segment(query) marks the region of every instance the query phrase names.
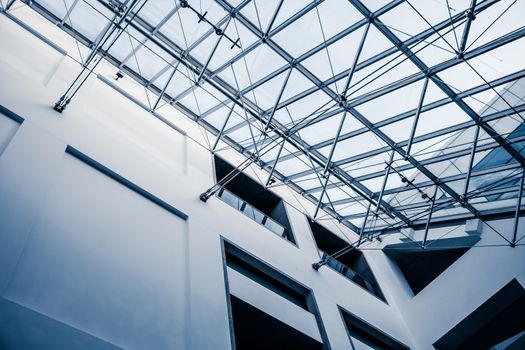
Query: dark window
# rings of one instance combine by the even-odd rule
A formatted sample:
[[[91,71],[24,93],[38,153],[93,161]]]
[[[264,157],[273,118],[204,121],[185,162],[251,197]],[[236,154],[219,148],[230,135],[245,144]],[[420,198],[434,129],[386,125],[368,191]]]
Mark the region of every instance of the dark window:
[[[230,296],[235,345],[237,350],[246,350],[290,349],[319,350],[324,347],[321,343],[300,332],[275,318],[236,297],[232,295]]]
[[[444,238],[434,241],[427,241],[428,247],[424,250],[417,246],[411,241],[386,246],[382,251],[396,263],[414,294],[418,294],[422,290],[464,254],[476,243],[480,240],[479,235],[454,238]]]
[[[329,344],[326,334],[312,291],[296,281],[288,277],[232,243],[223,239],[224,262],[226,266],[254,281],[314,315],[323,343],[311,338],[258,309],[237,298],[233,295],[229,294],[234,333],[233,337],[238,349],[317,349],[330,348],[322,344]]]
[[[352,342],[358,341],[365,344],[374,349],[409,349],[408,347],[400,343],[386,334],[347,311],[340,308],[341,313],[347,330]]]
[[[505,286],[439,339],[433,344],[436,349],[488,349],[505,342],[505,346],[498,347],[502,349],[523,349],[525,344],[525,290],[518,281],[513,280]]]
[[[359,250],[352,249],[334,259],[332,255],[344,249],[348,249],[351,245],[319,224],[309,219],[309,223],[316,243],[319,250],[324,253],[324,257],[327,261],[327,265],[378,297],[383,300],[385,300],[381,290],[364,256]]]
[[[302,308],[308,311],[311,311],[308,306],[307,297],[310,291],[297,283],[286,278],[270,267],[251,256],[239,248],[228,242],[224,242],[226,265],[231,268],[269,289]]]
[[[227,182],[217,193],[218,197],[228,204],[253,220],[261,224],[273,232],[293,243],[295,242],[286,213],[283,201],[277,196],[241,172]],[[219,181],[227,176],[235,168],[228,163],[220,158],[215,156],[215,168],[217,181]]]

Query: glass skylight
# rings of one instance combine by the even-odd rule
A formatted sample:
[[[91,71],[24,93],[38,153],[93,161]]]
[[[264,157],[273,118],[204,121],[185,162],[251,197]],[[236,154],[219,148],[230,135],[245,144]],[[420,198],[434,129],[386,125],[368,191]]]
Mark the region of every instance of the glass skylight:
[[[112,46],[109,39],[98,51],[119,70],[146,87],[160,101],[152,110],[170,104],[270,172],[276,181],[271,186],[290,185],[317,206],[316,218],[332,216],[356,231],[372,232],[416,225],[426,221],[431,201],[435,202],[434,217],[449,215],[479,216],[486,210],[513,210],[524,164],[523,133],[519,132],[524,120],[525,94],[525,28],[523,20],[525,1],[395,0],[391,1],[331,0],[309,2],[273,0],[216,1],[128,0],[122,2],[130,11],[122,26],[124,32]],[[46,1],[34,0],[25,3],[91,48],[95,47],[122,16],[115,0]],[[368,207],[377,214],[371,220],[366,212]]]

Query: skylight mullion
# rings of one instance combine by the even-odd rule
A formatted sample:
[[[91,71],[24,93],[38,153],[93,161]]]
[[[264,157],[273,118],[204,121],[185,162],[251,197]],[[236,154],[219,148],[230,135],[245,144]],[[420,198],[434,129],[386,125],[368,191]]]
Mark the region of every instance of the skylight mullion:
[[[469,148],[465,148],[460,150],[448,153],[438,156],[426,159],[420,161],[422,165],[429,165],[441,162],[447,161],[451,161],[458,158],[470,155],[471,149]],[[494,142],[481,145],[477,147],[477,151],[480,152],[487,151],[501,147],[494,140]],[[382,175],[379,171],[374,173],[370,173],[365,175],[357,176],[355,180],[361,181],[365,181]],[[415,168],[410,164],[405,164],[396,168],[400,171],[411,170]],[[525,141],[525,137],[519,137],[512,140],[514,142],[521,142]]]
[[[352,25],[348,28],[328,39],[325,44],[330,45],[341,39],[370,22],[366,19],[362,19],[362,20]],[[295,62],[299,63],[322,50],[324,47],[324,43],[322,43],[308,51],[299,57],[295,59]],[[263,84],[274,76],[278,75],[280,73],[275,72],[246,88],[247,92]],[[233,62],[241,58],[237,56],[233,59],[225,63],[214,71],[212,75],[216,75],[225,69]],[[396,6],[403,2],[403,0],[397,0],[377,11],[378,14],[383,12]],[[287,105],[318,90],[315,86],[309,90],[309,93],[302,93],[293,100],[286,104]],[[250,51],[254,49],[264,41],[261,40],[256,42],[247,50]],[[338,80],[344,76],[347,76],[348,72],[343,72],[336,75],[334,79]],[[266,38],[270,38],[278,32],[273,30]],[[395,49],[388,52],[389,54],[395,52]],[[314,8],[309,5],[310,10]],[[284,106],[279,106],[278,109],[280,109]],[[292,20],[289,24],[293,24]],[[371,64],[376,61],[371,61]],[[294,21],[299,18],[298,16]],[[358,70],[360,69],[358,65]]]
[[[434,29],[430,28],[411,38],[405,41],[404,44],[406,48],[425,40],[435,34],[435,30],[439,31],[452,25],[464,19],[465,15],[464,13],[460,13],[434,26]],[[356,71],[363,69],[398,51],[398,47],[393,47],[383,52],[370,58],[357,65]],[[498,2],[500,0],[487,0],[475,8],[475,13],[478,14]],[[296,61],[300,62],[305,59],[318,52],[322,49],[323,45],[318,45],[317,47],[299,57]],[[281,109],[298,100],[298,98],[292,97],[287,100],[282,102],[277,109]],[[349,69],[340,73],[335,76],[336,80],[342,79],[344,77],[348,74]],[[311,88],[309,93],[301,93],[301,96],[296,96],[301,98],[315,91],[315,88]],[[374,13],[374,16],[379,16],[387,11],[382,12],[383,8]],[[399,2],[395,2],[395,6],[392,3],[392,8],[396,6],[404,1]],[[452,67],[448,65],[446,68],[442,67],[439,71]],[[417,77],[420,79],[424,77],[423,73]],[[365,24],[367,20],[365,18],[362,23]],[[475,53],[471,55],[478,55],[482,53]],[[390,4],[385,6],[385,8],[389,7]],[[457,62],[455,58],[452,62]],[[440,64],[435,66],[436,67],[440,67]],[[430,70],[434,73],[438,72]],[[326,81],[322,83],[326,84]]]
[[[411,54],[411,50],[404,46],[400,40],[386,27],[378,24],[379,20],[375,20],[374,23],[379,30],[394,44],[409,57],[412,62],[423,72],[427,72],[428,68],[420,59]],[[431,78],[435,84],[439,87],[466,113],[474,120],[478,121],[480,117],[463,101],[454,99],[455,95],[451,88],[439,79],[432,75]],[[525,159],[513,148],[505,143],[504,139],[488,125],[484,124],[483,129],[504,147],[507,152],[508,152],[523,165],[525,166]],[[365,15],[370,15],[370,13],[359,0],[348,0],[360,11]],[[447,190],[454,198],[459,199],[457,193],[449,188],[450,192]],[[476,210],[470,205],[465,206],[476,215]]]
[[[272,166],[271,167],[269,174],[265,183],[265,187],[268,187],[271,183],[276,166],[278,162],[286,141],[286,139],[283,139],[279,148],[276,156]]]
[[[511,164],[507,164],[492,168],[475,171],[471,175],[472,178],[494,173],[511,170],[518,170],[521,166],[516,163]],[[412,188],[402,185],[404,186],[387,189],[386,188],[383,195],[393,195],[413,190]],[[452,175],[442,178],[441,180],[447,183],[458,181],[465,179],[465,174],[460,174]],[[356,201],[350,198],[347,198],[334,201],[334,205],[343,205]],[[428,187],[433,185],[433,181],[425,181],[416,183],[418,187],[423,188]],[[372,195],[376,196],[377,192]]]
[[[416,113],[416,109],[414,109],[389,118],[374,124],[379,128],[384,127],[412,116]],[[525,77],[525,69],[500,78],[489,83],[493,86],[496,86],[507,83]],[[480,92],[487,91],[490,87],[484,84],[478,86],[457,94],[457,98],[463,98]],[[451,102],[451,98],[447,97],[440,100],[435,101],[422,107],[421,112],[425,112],[449,103]],[[342,135],[340,139],[343,140],[359,135],[366,132],[367,128],[361,128]],[[315,145],[312,145],[312,148],[322,148],[327,146],[331,143],[331,139],[330,139]],[[492,114],[481,118],[485,122],[496,119],[499,114]],[[421,135],[415,138],[419,142],[428,139],[425,135]],[[441,130],[454,129],[454,127],[451,127],[439,130],[433,133],[438,136],[442,134]],[[330,113],[334,115],[343,110],[341,108]],[[505,111],[512,112],[513,110],[509,108]],[[404,143],[400,143],[401,147],[405,145]],[[472,125],[471,122],[468,126]]]
[[[323,2],[326,0],[316,0],[311,2],[302,9],[296,13],[294,14],[283,22],[273,30],[268,33],[267,37],[269,38],[288,27],[306,14],[314,9]]]
[[[364,218],[363,222],[360,228],[358,242],[357,241],[357,246],[358,248],[361,244],[362,240],[365,230],[369,215],[372,203],[370,202],[367,208]]]
[[[176,4],[174,8],[156,25],[151,33],[151,34],[155,34],[157,32],[163,27],[168,20],[172,19],[173,17],[177,12],[180,8],[180,4]]]
[[[390,174],[390,170],[394,159],[395,153],[392,149],[391,154],[389,161],[386,164],[386,168],[384,174],[380,192],[378,198],[378,203],[381,202],[383,197],[384,193],[388,180],[388,178]],[[377,216],[379,208],[377,205],[374,211],[374,215]]]
[[[12,5],[17,1],[15,0],[8,0],[8,1],[5,6],[4,11],[6,12],[11,9]]]
[[[346,95],[350,86],[357,65],[359,61],[360,55],[361,53],[369,31],[370,25],[370,20],[366,25],[363,33],[357,50],[352,64],[350,70],[346,79],[345,85],[343,89],[342,94],[345,98],[346,100]]]
[[[374,22],[375,26],[395,45],[424,73],[429,72],[429,68],[416,56],[412,54],[411,50],[407,47],[384,25],[377,25],[381,23],[378,18]],[[431,74],[430,79],[463,110],[471,118],[476,121],[478,121],[480,117],[462,100],[455,98],[455,94],[451,88],[433,74]],[[525,159],[513,148],[505,143],[504,139],[488,125],[484,124],[483,129],[503,146],[507,152],[508,152],[525,167]],[[349,0],[354,6],[366,16],[372,15],[367,8],[358,0]],[[496,40],[496,41],[492,43],[501,44],[495,47],[503,45]],[[457,59],[464,59],[463,55]],[[523,35],[525,35],[525,27],[524,31]]]
[[[366,24],[369,21],[365,18],[331,38],[327,40],[327,43],[335,42],[340,39]],[[356,71],[358,71],[397,51],[395,47],[375,56],[357,65]],[[315,86],[301,93],[295,97],[289,99],[278,106],[278,110],[318,90]],[[417,36],[406,41],[407,45],[423,40],[431,35],[435,32],[430,29],[421,33]],[[321,44],[296,59],[295,62],[300,62],[323,49],[324,44]],[[402,3],[404,1],[393,1],[374,13],[378,16]],[[439,24],[434,28],[444,28],[457,21],[461,20],[462,16],[463,15],[459,14],[450,19]],[[247,91],[261,85],[272,77],[280,74],[276,72],[244,89]],[[335,79],[338,80],[348,75],[349,69],[336,75]],[[228,66],[229,61],[212,73],[213,75],[217,74]],[[257,42],[252,45],[254,49],[261,42]],[[414,76],[415,80],[422,78],[423,75],[419,76]],[[484,4],[485,6],[480,11],[488,7],[488,4]],[[272,32],[271,35],[276,34]],[[268,114],[270,111],[266,111]]]
[[[150,34],[155,35],[161,28],[178,10],[180,8],[179,5],[176,5],[173,10],[172,10],[152,29]],[[118,68],[122,68],[130,58],[134,56],[134,52],[132,51],[123,59],[121,64]],[[140,43],[138,47],[135,49],[135,53],[143,47],[147,43],[148,39],[144,38]]]
[[[58,26],[63,26],[66,21],[66,19],[69,19],[72,12],[76,6],[78,4],[79,0],[74,0],[74,1],[69,8],[65,7],[67,8],[66,13],[63,17]],[[64,4],[65,6],[65,1]]]
[[[319,200],[314,213],[314,218],[316,217],[323,199],[330,176],[330,173],[326,173],[331,165],[332,159],[336,146],[341,133],[342,128],[346,118],[347,111],[345,110],[342,115],[342,117],[328,157],[324,168],[323,175],[325,177],[325,181],[320,195]],[[354,58],[351,70],[349,72],[345,86],[341,94],[341,98],[344,99],[349,86],[358,61],[367,35],[370,24],[365,27],[365,30],[363,34]],[[381,197],[376,204],[376,214],[381,206]],[[317,12],[319,21],[320,21],[319,13]],[[326,46],[326,40],[325,43],[325,48],[328,50]],[[341,100],[342,104],[343,100]]]

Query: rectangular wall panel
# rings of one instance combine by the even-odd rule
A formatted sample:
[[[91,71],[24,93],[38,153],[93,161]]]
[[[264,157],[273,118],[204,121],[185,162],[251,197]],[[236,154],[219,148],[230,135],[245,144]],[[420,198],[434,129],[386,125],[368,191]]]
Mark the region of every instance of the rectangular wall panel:
[[[3,297],[13,302],[57,320],[67,325],[124,348],[143,348],[153,349],[184,348],[185,286],[185,225],[182,219],[139,194],[71,155],[66,153],[59,174],[54,183],[35,223],[10,283]]]

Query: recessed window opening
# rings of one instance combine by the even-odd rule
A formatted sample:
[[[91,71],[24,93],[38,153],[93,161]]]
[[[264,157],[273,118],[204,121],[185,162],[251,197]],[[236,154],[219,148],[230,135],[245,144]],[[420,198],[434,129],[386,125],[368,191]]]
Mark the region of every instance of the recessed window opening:
[[[423,250],[411,241],[386,246],[383,250],[387,256],[395,262],[415,295],[419,293],[469,250],[472,246],[480,240],[480,236],[471,236],[451,238],[444,238],[434,241],[427,241],[428,247]]]
[[[332,255],[344,248],[349,247],[348,243],[321,225],[314,221],[308,219],[313,236],[318,248],[323,255],[323,258],[327,261],[326,265],[343,275],[366,290],[384,301],[384,296],[364,256],[359,250],[353,249],[336,258],[332,257]]]
[[[260,310],[230,293],[230,287],[226,283],[229,300],[233,332],[232,339],[236,344],[236,349],[329,349],[329,343],[313,293],[310,289],[282,273],[229,241],[222,239],[224,258],[226,273],[225,277],[228,281],[228,268],[232,269],[301,308],[315,318],[320,338],[313,339],[309,336]]]
[[[359,349],[368,347],[374,349],[396,350],[401,349],[409,349],[408,347],[363,320],[347,311],[341,308],[339,308],[353,348]]]
[[[283,201],[277,196],[244,174],[240,173],[222,187],[217,193],[217,197],[232,207],[240,211],[245,215],[267,228],[271,231],[285,239],[295,244],[295,240],[292,233],[291,228],[286,212]],[[215,169],[217,182],[229,174],[235,168],[222,159],[215,156]]]

